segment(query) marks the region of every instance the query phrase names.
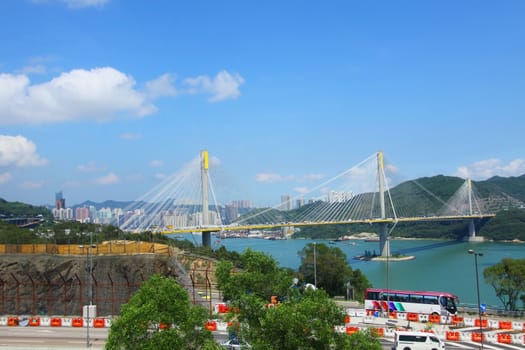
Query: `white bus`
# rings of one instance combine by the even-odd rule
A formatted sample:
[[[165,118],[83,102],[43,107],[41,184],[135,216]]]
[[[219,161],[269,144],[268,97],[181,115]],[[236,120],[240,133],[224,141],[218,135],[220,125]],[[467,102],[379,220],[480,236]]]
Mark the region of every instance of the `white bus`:
[[[445,350],[445,343],[435,336],[435,334],[426,332],[397,331],[396,331],[395,333],[394,344],[393,350]]]
[[[367,288],[365,295],[365,308],[368,314],[372,314],[375,312],[402,312],[446,316],[455,315],[457,312],[457,306],[459,303],[459,298],[453,294],[444,292],[420,291],[397,290],[376,288]]]

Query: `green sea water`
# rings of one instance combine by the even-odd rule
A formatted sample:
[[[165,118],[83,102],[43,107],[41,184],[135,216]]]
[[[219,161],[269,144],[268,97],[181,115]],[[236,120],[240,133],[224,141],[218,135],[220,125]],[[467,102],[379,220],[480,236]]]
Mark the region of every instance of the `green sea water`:
[[[479,281],[480,287],[480,301],[490,306],[501,308],[502,304],[496,295],[492,286],[484,282],[483,269],[499,262],[504,258],[525,258],[525,244],[513,243],[496,243],[492,242],[474,243],[433,240],[390,240],[392,254],[399,253],[416,257],[407,261],[357,261],[353,257],[364,254],[365,250],[379,252],[379,242],[365,242],[361,240],[336,242],[331,244],[325,240],[272,240],[249,238],[219,239],[213,238],[214,249],[223,244],[229,250],[242,252],[247,248],[267,253],[274,257],[282,267],[298,268],[300,264],[298,253],[307,244],[311,242],[323,243],[341,248],[348,258],[348,262],[353,269],[360,269],[367,277],[374,287],[396,289],[444,291],[457,295],[462,305],[476,305],[477,299],[475,263],[474,256],[468,253],[468,248],[484,254],[478,258]],[[200,245],[201,239],[199,234],[184,236]]]

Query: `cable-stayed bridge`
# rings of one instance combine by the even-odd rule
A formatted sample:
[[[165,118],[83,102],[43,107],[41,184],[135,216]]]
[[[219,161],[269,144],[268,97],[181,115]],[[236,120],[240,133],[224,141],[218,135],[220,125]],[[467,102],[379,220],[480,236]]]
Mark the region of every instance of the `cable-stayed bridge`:
[[[358,164],[294,197],[284,196],[280,203],[268,208],[252,210],[240,216],[228,217],[227,208],[218,204],[215,188],[210,173],[210,159],[207,151],[202,151],[200,155],[184,166],[181,170],[167,178],[137,201],[132,207],[126,208],[125,220],[118,225],[124,230],[140,232],[149,231],[173,233],[202,232],[202,245],[211,247],[211,232],[242,231],[281,227],[293,233],[293,229],[308,226],[343,224],[380,224],[379,242],[381,255],[390,256],[389,234],[396,224],[402,222],[411,222],[469,220],[469,240],[476,240],[474,220],[495,215],[483,211],[483,202],[477,194],[470,180],[459,180],[456,188],[438,196],[427,189],[424,183],[413,181],[404,182],[391,189],[389,175],[391,167],[385,164],[383,152],[377,152]],[[445,200],[439,198],[448,194]],[[292,209],[292,204],[296,204],[296,208]]]

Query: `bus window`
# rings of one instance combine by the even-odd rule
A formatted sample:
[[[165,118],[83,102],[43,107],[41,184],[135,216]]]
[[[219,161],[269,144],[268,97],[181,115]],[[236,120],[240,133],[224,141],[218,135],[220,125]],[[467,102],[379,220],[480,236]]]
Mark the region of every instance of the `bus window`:
[[[381,293],[377,292],[368,292],[367,295],[367,299],[372,300],[380,300],[379,295]]]
[[[409,298],[409,302],[416,303],[423,303],[423,296],[419,295],[410,295]]]

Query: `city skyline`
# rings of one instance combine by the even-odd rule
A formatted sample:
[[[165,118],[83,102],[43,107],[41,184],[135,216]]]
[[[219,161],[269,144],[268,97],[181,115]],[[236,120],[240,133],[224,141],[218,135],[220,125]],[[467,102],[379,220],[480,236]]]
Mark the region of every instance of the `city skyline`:
[[[262,4],[239,2],[216,3],[204,1],[187,3],[104,0],[31,0],[0,2],[0,24],[3,52],[0,62],[0,198],[38,205],[53,205],[53,194],[63,192],[71,206],[90,200],[95,202],[136,200],[206,149],[210,154],[210,174],[221,190],[221,204],[245,198],[258,207],[278,205],[283,194],[297,200],[313,187],[354,166],[377,151],[383,151],[392,174],[399,181],[440,174],[482,180],[495,176],[518,176],[525,173],[525,157],[522,136],[525,125],[525,64],[524,1],[493,2],[409,1],[403,3],[339,1],[326,3],[266,2]]]

